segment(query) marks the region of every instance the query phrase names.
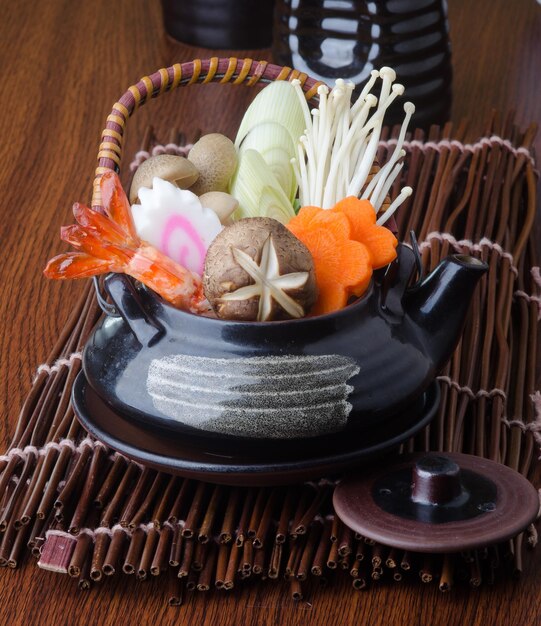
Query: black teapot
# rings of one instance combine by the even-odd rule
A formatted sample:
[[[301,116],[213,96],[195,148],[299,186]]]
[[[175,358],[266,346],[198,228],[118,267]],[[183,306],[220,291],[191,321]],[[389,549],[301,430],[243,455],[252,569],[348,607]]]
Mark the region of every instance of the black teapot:
[[[411,409],[449,359],[458,341],[474,288],[488,266],[474,257],[461,255],[447,256],[431,274],[409,287],[415,268],[415,256],[410,247],[399,245],[397,260],[377,276],[361,298],[333,314],[294,320],[266,322],[238,322],[193,315],[172,307],[150,290],[122,274],[110,274],[104,283],[116,310],[99,323],[85,349],[83,359],[84,372],[91,386],[114,410],[154,426],[204,436],[267,439],[294,439],[319,436],[348,429],[362,429]]]

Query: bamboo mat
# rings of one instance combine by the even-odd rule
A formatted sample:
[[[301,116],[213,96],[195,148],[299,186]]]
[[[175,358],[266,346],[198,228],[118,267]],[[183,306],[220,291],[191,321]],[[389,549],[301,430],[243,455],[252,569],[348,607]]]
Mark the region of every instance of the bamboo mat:
[[[0,459],[0,566],[17,567],[29,552],[42,568],[72,576],[82,590],[115,574],[131,575],[139,580],[160,575],[168,582],[169,603],[180,604],[186,590],[232,590],[248,579],[289,579],[293,598],[302,598],[308,581],[326,580],[334,569],[351,579],[352,589],[366,589],[380,581],[418,580],[437,583],[443,592],[460,582],[476,586],[522,570],[524,548],[538,543],[535,527],[505,544],[458,555],[416,555],[374,544],[339,523],[332,510],[333,480],[277,488],[232,488],[173,477],[139,466],[88,437],[76,420],[70,403],[71,387],[80,368],[80,353],[100,313],[90,283],[45,363],[39,367],[21,412],[10,448]],[[536,128],[519,131],[511,118],[492,117],[478,142],[464,144],[465,127],[433,127],[427,136],[417,130],[406,144],[406,166],[396,186],[411,185],[416,192],[399,211],[398,227],[402,241],[414,230],[420,243],[425,272],[451,252],[469,253],[488,262],[490,270],[477,290],[460,344],[440,378],[442,400],[435,422],[402,447],[406,450],[464,451],[499,461],[532,478],[541,439],[541,396],[536,389],[538,319],[541,315],[541,282],[532,233],[536,209],[536,171],[530,150]],[[131,166],[132,171],[152,152],[186,153],[176,132],[165,145],[156,144],[150,128]],[[378,157],[382,163],[395,146],[394,133],[383,135]]]

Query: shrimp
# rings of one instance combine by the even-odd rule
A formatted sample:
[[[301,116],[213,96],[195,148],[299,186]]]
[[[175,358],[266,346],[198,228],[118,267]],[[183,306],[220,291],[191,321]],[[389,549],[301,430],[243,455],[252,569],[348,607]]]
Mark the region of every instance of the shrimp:
[[[61,227],[61,239],[74,247],[77,251],[60,254],[49,261],[44,271],[46,277],[59,280],[83,278],[111,272],[128,274],[153,290],[174,306],[195,313],[207,313],[210,307],[204,295],[201,278],[175,262],[150,244],[140,239],[137,235],[128,200],[116,172],[107,172],[100,178],[100,186],[105,215],[79,203],[73,204],[73,213],[77,224]]]

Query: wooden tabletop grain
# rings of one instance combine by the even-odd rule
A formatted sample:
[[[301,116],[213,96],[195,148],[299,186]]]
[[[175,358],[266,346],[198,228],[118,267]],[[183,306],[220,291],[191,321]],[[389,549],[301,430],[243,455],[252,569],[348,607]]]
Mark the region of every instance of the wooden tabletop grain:
[[[158,0],[135,2],[124,0],[65,1],[3,0],[0,24],[0,54],[2,78],[0,93],[0,237],[2,256],[0,267],[0,447],[5,448],[34,370],[43,360],[69,314],[70,304],[82,285],[47,282],[40,273],[47,259],[59,250],[59,225],[70,222],[71,202],[89,200],[99,135],[111,106],[128,85],[157,68],[212,53],[174,43],[164,36]],[[502,624],[527,625],[541,622],[541,593],[539,589],[540,550],[527,556],[521,581],[500,580],[493,586],[477,590],[459,589],[443,595],[434,584],[382,585],[361,593],[339,582],[311,592],[307,602],[293,603],[282,584],[249,585],[231,594],[193,594],[182,609],[168,608],[166,582],[162,577],[142,584],[126,576],[106,580],[89,592],[79,592],[73,579],[40,571],[29,560],[18,571],[0,571],[0,624],[166,624],[171,622],[199,624],[314,624],[330,626],[345,624]],[[541,118],[541,7],[533,0],[451,0],[449,9],[455,78],[454,85],[453,121],[469,118],[471,138],[483,132],[484,121],[491,109],[516,109],[520,124]],[[172,125],[190,131],[197,129],[232,134],[250,94],[245,88],[213,85],[183,89],[141,109],[129,123],[126,152],[133,155],[149,122],[166,141]],[[269,58],[267,51],[251,53],[253,57]]]

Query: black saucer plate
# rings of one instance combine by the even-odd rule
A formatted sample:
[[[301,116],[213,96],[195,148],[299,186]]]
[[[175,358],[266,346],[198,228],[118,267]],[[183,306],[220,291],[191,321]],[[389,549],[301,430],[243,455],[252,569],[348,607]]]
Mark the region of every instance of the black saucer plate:
[[[381,427],[373,427],[367,432],[346,432],[332,436],[332,446],[320,442],[316,444],[308,439],[294,449],[282,445],[279,440],[269,446],[268,440],[263,444],[254,441],[248,448],[244,445],[239,450],[232,442],[225,451],[222,446],[217,447],[212,439],[206,440],[202,437],[193,438],[147,427],[125,415],[121,415],[103,401],[90,386],[82,372],[78,376],[73,387],[72,400],[75,412],[80,422],[89,433],[111,448],[140,463],[158,470],[186,477],[215,483],[246,486],[285,484],[323,477],[360,465],[395,449],[429,423],[436,413],[440,399],[439,386],[435,381],[426,392],[422,409],[406,419],[389,420]]]

